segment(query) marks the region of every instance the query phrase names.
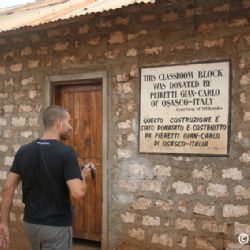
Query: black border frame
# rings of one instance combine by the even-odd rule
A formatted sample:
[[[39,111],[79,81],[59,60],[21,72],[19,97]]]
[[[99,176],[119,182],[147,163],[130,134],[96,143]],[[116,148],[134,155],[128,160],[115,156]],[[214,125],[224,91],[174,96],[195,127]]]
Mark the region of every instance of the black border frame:
[[[156,155],[154,154],[163,155],[184,156],[205,157],[229,157],[230,149],[231,130],[232,124],[231,120],[232,98],[232,63],[231,59],[222,59],[218,60],[213,60],[199,61],[183,63],[174,64],[154,65],[141,66],[139,69],[139,78],[140,76],[139,83],[140,83],[139,92],[140,96],[139,101],[140,99],[139,115],[138,120],[139,118],[138,141],[138,153],[141,154],[145,154]],[[228,118],[227,145],[227,153],[225,154],[203,154],[205,153],[200,154],[184,153],[179,153],[149,152],[141,152],[140,149],[140,138],[141,116],[141,85],[141,70],[147,68],[155,68],[177,66],[195,64],[205,64],[218,63],[221,62],[228,62],[229,64],[229,73],[228,100]]]

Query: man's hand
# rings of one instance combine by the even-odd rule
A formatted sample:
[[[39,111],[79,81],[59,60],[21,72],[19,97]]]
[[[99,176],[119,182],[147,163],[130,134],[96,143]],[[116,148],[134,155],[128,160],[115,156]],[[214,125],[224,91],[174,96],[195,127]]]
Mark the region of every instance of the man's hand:
[[[9,236],[9,228],[8,226],[1,223],[0,226],[0,248],[7,249],[9,248],[10,237]]]
[[[92,176],[93,179],[93,174],[91,173],[95,173],[96,168],[95,167],[93,163],[87,163],[86,165],[85,163],[82,169],[81,174],[84,181],[86,178],[89,178],[89,176]]]
[[[0,225],[0,248],[4,248],[5,249],[9,248],[10,238],[9,227],[10,215],[14,194],[15,190],[19,183],[20,183],[21,179],[20,175],[15,173],[10,172],[2,188],[2,197],[1,218],[2,222]]]

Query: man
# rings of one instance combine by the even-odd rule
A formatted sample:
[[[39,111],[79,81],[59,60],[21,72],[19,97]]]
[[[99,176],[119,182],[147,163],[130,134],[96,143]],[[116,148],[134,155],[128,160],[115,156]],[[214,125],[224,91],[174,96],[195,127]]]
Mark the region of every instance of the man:
[[[47,108],[43,113],[44,134],[41,138],[21,147],[15,155],[14,161],[2,190],[2,222],[0,225],[0,247],[4,248],[8,248],[10,243],[9,220],[12,204],[14,192],[20,181],[22,181],[22,190],[24,207],[24,229],[27,235],[33,250],[68,250],[72,249],[72,213],[71,209],[70,196],[75,199],[80,199],[84,197],[87,188],[85,180],[85,175],[90,176],[89,168],[86,168],[80,172],[75,151],[69,146],[62,144],[60,140],[67,139],[72,128],[70,121],[70,114],[60,106],[54,105]]]

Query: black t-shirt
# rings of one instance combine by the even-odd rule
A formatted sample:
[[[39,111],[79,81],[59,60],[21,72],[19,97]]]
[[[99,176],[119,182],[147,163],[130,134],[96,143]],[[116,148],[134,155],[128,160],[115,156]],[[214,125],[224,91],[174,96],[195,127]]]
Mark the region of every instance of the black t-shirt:
[[[10,171],[21,175],[22,183],[23,201],[25,205],[24,214],[24,221],[30,223],[55,226],[72,226],[72,212],[69,192],[66,181],[77,178],[81,178],[80,172],[75,151],[69,146],[65,145],[59,141],[55,140],[42,140],[38,139],[20,148],[15,156],[13,164]]]

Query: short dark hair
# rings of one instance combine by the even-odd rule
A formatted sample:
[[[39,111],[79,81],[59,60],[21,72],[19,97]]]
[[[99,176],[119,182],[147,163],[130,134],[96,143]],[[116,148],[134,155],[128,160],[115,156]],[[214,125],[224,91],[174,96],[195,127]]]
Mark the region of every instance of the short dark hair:
[[[55,123],[57,119],[64,119],[66,116],[67,110],[66,110],[62,107],[58,105],[52,105],[48,107],[43,111],[43,118],[42,116],[44,128],[47,129],[51,128]]]

